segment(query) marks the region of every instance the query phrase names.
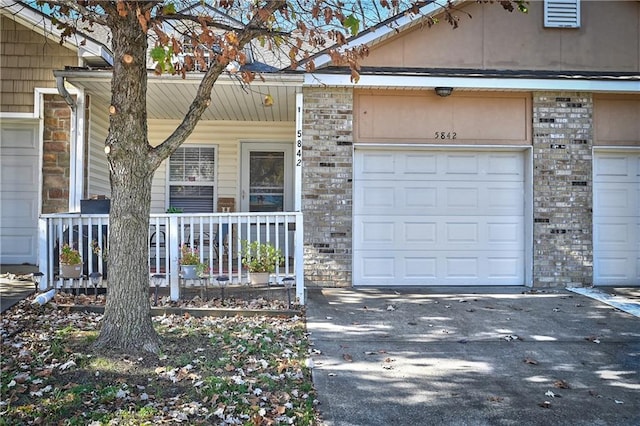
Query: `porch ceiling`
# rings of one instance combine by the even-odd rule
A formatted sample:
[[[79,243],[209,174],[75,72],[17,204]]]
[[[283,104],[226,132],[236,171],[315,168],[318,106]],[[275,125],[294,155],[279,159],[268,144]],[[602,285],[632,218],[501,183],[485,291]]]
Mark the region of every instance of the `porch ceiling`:
[[[302,88],[303,75],[268,74],[264,76],[266,81],[255,81],[249,85],[242,84],[232,76],[221,76],[214,86],[211,98],[212,102],[203,115],[202,120],[272,121],[295,121],[295,94]],[[175,76],[149,76],[147,98],[148,118],[153,119],[177,119],[183,117],[196,93],[201,76],[196,74],[183,79]],[[111,96],[111,73],[107,71],[59,71],[55,75],[62,76],[75,87],[83,89],[97,101],[109,105]],[[273,99],[273,105],[269,107],[264,105],[264,98],[269,94]]]

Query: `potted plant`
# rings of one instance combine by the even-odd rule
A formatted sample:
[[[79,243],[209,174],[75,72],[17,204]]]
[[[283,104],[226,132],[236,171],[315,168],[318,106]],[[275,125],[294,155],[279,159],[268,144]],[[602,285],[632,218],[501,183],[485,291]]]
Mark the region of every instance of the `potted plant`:
[[[183,279],[195,279],[199,278],[199,274],[203,272],[206,265],[200,262],[200,257],[198,249],[192,249],[186,244],[180,245],[181,256],[179,262],[181,270],[181,275]]]
[[[252,285],[268,283],[270,274],[274,272],[277,266],[284,262],[284,257],[279,249],[268,243],[260,243],[256,241],[249,243],[244,241],[242,251],[242,264],[246,267],[249,272],[249,280]]]
[[[78,250],[75,249],[68,244],[64,244],[59,255],[60,267],[60,273],[63,278],[80,278],[82,274],[82,264],[83,266],[82,258]]]

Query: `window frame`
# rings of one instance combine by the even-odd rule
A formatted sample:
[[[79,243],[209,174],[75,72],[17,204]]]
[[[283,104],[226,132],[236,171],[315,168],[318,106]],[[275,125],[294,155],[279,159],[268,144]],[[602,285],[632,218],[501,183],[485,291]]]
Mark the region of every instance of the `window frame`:
[[[183,144],[173,153],[166,159],[165,200],[165,211],[172,207],[177,207],[171,205],[171,186],[192,186],[213,187],[212,196],[212,208],[211,212],[202,211],[197,213],[214,213],[217,211],[217,207],[219,179],[218,175],[219,147],[217,144]],[[213,159],[214,163],[213,172],[213,182],[197,181],[175,181],[171,179],[171,157],[176,154],[179,150],[186,150],[189,149],[213,149]]]

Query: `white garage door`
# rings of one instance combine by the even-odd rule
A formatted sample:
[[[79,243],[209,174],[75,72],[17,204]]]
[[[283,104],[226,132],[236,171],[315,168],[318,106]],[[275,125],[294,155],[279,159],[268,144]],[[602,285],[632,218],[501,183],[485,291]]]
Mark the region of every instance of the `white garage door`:
[[[0,132],[0,264],[20,264],[25,263],[36,264],[37,256],[37,242],[39,170],[38,124],[12,123],[1,124]]]
[[[354,285],[523,285],[525,280],[524,227],[524,154],[520,152],[408,150],[382,150],[356,149],[354,169]]]
[[[640,286],[640,152],[618,151],[596,152],[594,166],[594,285],[623,285]]]

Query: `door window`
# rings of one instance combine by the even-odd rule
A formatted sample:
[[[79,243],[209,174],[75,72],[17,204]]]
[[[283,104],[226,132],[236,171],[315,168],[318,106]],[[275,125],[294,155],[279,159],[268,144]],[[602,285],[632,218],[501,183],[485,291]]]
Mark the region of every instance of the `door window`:
[[[293,197],[292,166],[292,144],[278,143],[245,143],[242,147],[242,207],[243,211],[256,212],[279,212],[291,210]]]

